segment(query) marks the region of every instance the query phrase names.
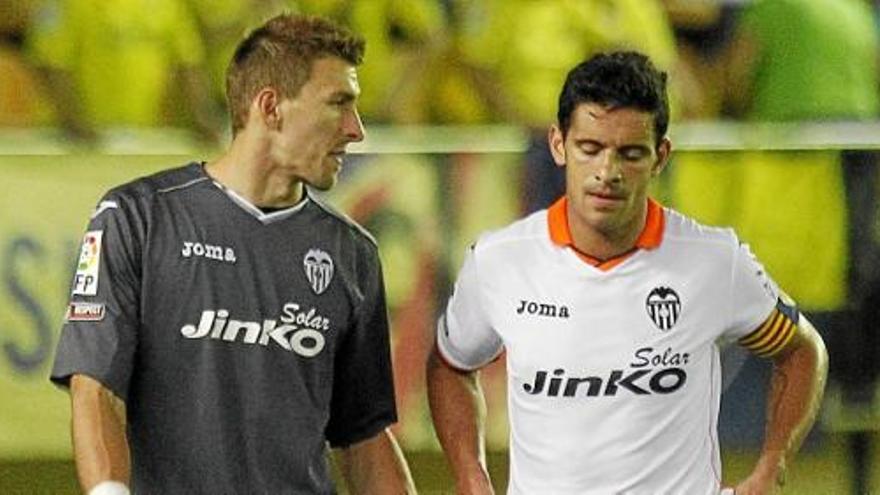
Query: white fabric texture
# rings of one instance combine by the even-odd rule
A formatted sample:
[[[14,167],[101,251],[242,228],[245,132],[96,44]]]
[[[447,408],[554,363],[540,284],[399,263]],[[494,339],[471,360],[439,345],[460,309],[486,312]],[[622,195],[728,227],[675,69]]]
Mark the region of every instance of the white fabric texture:
[[[506,349],[510,430],[510,494],[716,494],[720,492],[721,467],[717,436],[717,420],[721,394],[719,342],[735,340],[753,330],[773,312],[776,287],[732,230],[705,227],[672,210],[664,208],[665,228],[659,248],[638,251],[606,272],[583,262],[572,249],[556,245],[549,238],[546,209],[502,229],[483,235],[468,254],[438,329],[438,349],[451,365],[465,369],[480,368]]]

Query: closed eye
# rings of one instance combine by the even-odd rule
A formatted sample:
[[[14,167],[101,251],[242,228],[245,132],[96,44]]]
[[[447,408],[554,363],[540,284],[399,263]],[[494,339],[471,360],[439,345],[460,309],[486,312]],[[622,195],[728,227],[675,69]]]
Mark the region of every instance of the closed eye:
[[[649,155],[649,150],[644,147],[640,146],[628,146],[620,149],[619,153],[625,160],[630,161],[637,161],[642,159]]]
[[[578,146],[581,152],[589,156],[593,156],[601,152],[602,147],[599,143],[589,140],[578,143]]]

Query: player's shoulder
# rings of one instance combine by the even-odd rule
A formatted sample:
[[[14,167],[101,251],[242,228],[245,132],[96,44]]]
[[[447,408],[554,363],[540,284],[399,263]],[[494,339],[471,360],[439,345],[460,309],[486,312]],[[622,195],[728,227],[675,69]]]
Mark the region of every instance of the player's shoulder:
[[[547,219],[547,209],[539,210],[502,227],[481,233],[474,246],[474,250],[478,252],[513,251],[533,248],[537,241],[549,240],[549,233]]]
[[[709,249],[716,248],[726,249],[741,244],[733,228],[708,225],[704,224],[689,216],[664,206],[664,239],[674,243],[687,243],[695,247],[702,246]]]
[[[342,229],[351,234],[354,238],[359,240],[375,249],[377,248],[377,241],[369,231],[349,216],[317,197],[312,192],[307,192],[309,199],[326,218],[330,219],[336,228]]]
[[[164,170],[148,176],[143,176],[109,189],[101,198],[91,216],[91,223],[98,226],[111,222],[113,218],[118,219],[126,218],[128,222],[146,221],[150,216],[149,212],[156,203],[156,198],[164,193],[187,189],[190,185],[204,182],[211,183],[209,178],[200,163],[191,163],[186,165]],[[109,215],[104,212],[116,212],[116,215]]]
[[[113,188],[106,194],[107,198],[112,197],[136,200],[151,199],[156,196],[185,190],[197,184],[210,182],[209,176],[205,173],[201,164],[193,162],[185,165],[160,171],[151,175],[140,177]]]

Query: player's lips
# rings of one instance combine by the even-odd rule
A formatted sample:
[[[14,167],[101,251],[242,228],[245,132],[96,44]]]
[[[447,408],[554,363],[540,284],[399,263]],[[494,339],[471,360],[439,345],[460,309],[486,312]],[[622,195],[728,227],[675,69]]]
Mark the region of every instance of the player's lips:
[[[625,201],[625,195],[619,192],[597,191],[587,191],[586,193],[595,205],[602,207],[603,206],[615,206]]]
[[[616,200],[620,201],[625,199],[625,194],[617,192],[601,191],[587,191],[587,195],[591,196],[598,199],[605,200]]]
[[[328,155],[333,158],[339,165],[341,165],[343,161],[343,159],[347,153],[345,149],[332,151]]]

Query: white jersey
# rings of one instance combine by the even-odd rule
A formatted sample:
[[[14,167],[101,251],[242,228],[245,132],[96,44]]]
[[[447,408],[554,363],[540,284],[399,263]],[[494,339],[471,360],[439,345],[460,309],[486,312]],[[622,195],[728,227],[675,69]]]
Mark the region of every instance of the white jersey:
[[[510,494],[716,494],[720,491],[721,469],[716,427],[721,393],[719,346],[722,342],[753,337],[776,312],[778,289],[732,230],[705,227],[680,214],[651,202],[657,238],[656,247],[638,250],[620,262],[601,269],[584,262],[574,250],[552,241],[545,209],[502,229],[485,235],[468,252],[447,308],[438,327],[438,348],[450,365],[467,370],[482,367],[506,350],[510,427]],[[794,330],[784,317],[784,331],[773,333],[773,345],[786,343]]]

